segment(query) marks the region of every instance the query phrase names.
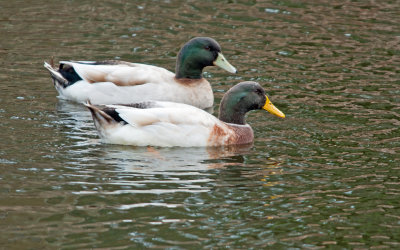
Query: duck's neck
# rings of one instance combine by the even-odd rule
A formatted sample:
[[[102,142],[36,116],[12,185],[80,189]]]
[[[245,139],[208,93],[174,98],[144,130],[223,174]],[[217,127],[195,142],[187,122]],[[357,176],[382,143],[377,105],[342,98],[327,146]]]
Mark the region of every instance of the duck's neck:
[[[180,56],[178,56],[178,60],[177,60],[175,77],[178,79],[201,79],[202,77],[202,72],[204,67],[193,62],[187,59]]]
[[[198,55],[199,53],[190,46],[187,43],[186,45],[182,47],[177,56],[175,73],[175,77],[178,79],[200,79],[202,78],[202,74],[203,68],[207,66],[206,65],[202,60],[199,60]]]
[[[231,105],[231,103],[227,102],[226,103],[224,99],[221,103],[219,111],[219,119],[224,122],[229,123],[237,124],[240,125],[244,125],[246,124],[245,119],[245,115],[247,111],[237,105]]]

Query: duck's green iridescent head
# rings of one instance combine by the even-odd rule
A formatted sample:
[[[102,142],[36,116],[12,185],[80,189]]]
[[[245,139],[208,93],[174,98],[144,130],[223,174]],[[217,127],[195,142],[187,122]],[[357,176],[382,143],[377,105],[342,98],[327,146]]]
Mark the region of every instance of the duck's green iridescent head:
[[[192,39],[183,46],[180,51],[177,58],[176,69],[176,78],[180,79],[181,78],[198,79],[202,78],[202,72],[204,67],[209,66],[218,66],[232,73],[236,73],[236,69],[228,62],[222,54],[220,46],[214,39],[207,37],[197,37]]]
[[[220,106],[219,115],[219,119],[223,121],[228,123],[241,124],[245,124],[245,115],[248,111],[260,109],[263,109],[279,117],[283,118],[286,116],[271,103],[269,99],[265,94],[264,89],[256,82],[246,81],[248,82],[242,82],[236,85],[226,92],[222,99]]]

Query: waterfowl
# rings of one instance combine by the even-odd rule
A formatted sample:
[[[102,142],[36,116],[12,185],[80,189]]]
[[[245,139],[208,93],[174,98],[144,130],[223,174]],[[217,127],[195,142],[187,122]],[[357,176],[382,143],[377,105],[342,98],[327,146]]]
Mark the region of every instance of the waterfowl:
[[[214,39],[207,37],[197,37],[192,39],[183,46],[177,56],[175,74],[163,68],[150,65],[113,60],[93,62],[89,61],[61,61],[58,69],[53,68],[49,63],[45,62],[44,67],[48,69],[60,98],[71,100],[81,103],[88,101],[94,104],[111,104],[116,103],[125,104],[150,100],[159,101],[168,101],[188,104],[204,109],[212,106],[214,98],[210,83],[202,75],[203,69],[207,66],[218,66],[232,73],[236,73],[236,69],[227,61],[221,52],[221,47]]]
[[[286,116],[270,102],[263,89],[257,82],[241,82],[226,92],[221,101],[218,118],[201,109],[188,105],[180,103],[153,101],[143,102],[126,105],[105,105],[105,107],[99,107],[89,103],[85,104],[90,110],[96,127],[102,140],[107,143],[143,146],[157,146],[166,147],[177,146],[184,147],[207,146],[216,146],[251,143],[254,139],[253,130],[245,121],[245,116],[248,111],[260,109],[264,109],[277,116],[282,118]]]

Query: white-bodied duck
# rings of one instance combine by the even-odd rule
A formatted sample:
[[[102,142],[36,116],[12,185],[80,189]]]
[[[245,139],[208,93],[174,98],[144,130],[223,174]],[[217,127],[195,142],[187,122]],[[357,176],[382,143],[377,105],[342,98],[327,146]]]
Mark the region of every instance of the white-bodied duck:
[[[178,103],[153,101],[143,102],[126,105],[107,105],[100,107],[90,104],[86,104],[92,114],[93,119],[100,136],[105,143],[144,146],[156,146],[167,147],[176,146],[185,147],[208,146],[217,146],[252,143],[254,137],[253,130],[245,121],[245,116],[248,111],[260,109],[264,109],[275,115],[283,118],[286,116],[270,102],[263,89],[257,82],[241,82],[233,87],[224,95],[220,105],[219,119],[203,110],[189,105]]]
[[[203,69],[207,66],[218,66],[232,73],[236,73],[236,69],[226,60],[221,52],[221,47],[214,39],[206,37],[196,37],[187,42],[181,49],[177,57],[175,74],[163,68],[150,65],[113,60],[97,62],[79,61],[61,61],[58,70],[45,62],[44,67],[49,70],[55,86],[61,98],[75,101],[80,103],[88,101],[94,104],[126,104],[150,100],[159,101],[168,101],[188,104],[203,109],[212,107],[214,98],[210,83],[202,75]]]

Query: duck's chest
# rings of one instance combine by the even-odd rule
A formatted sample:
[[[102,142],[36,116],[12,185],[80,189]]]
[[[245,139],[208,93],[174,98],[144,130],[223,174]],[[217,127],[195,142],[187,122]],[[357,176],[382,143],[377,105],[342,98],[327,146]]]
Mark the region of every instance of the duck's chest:
[[[214,101],[213,91],[208,81],[204,79],[198,79],[200,80],[183,81],[176,84],[172,87],[170,93],[173,97],[172,98],[179,102],[191,105],[203,109],[208,108],[212,106]]]
[[[211,129],[209,138],[208,139],[208,145],[211,146],[226,145],[243,144],[247,144],[253,142],[254,136],[252,128],[248,125],[225,124],[223,125],[219,124],[215,124],[213,128]]]

